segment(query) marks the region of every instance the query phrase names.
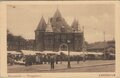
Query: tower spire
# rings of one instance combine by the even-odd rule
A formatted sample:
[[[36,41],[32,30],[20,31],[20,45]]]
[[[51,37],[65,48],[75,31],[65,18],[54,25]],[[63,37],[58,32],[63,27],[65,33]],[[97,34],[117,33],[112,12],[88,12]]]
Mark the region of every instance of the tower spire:
[[[62,16],[58,8],[57,7],[56,13],[55,11],[54,17],[62,17]]]
[[[72,24],[72,26],[71,26],[74,32],[78,32],[78,26],[79,24],[77,19],[75,18]]]
[[[44,17],[42,16],[40,21],[36,30],[43,31],[45,31],[46,27],[46,23]]]
[[[53,32],[52,25],[51,27],[50,19],[48,19],[47,27],[46,28],[46,32]]]
[[[81,28],[79,23],[79,19],[78,21],[78,32],[81,32]]]

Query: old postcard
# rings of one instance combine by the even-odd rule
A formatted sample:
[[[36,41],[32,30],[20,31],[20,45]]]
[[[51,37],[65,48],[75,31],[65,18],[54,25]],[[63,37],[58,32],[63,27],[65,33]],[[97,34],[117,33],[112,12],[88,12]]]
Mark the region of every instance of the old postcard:
[[[95,78],[120,78],[120,73],[119,69],[120,63],[119,43],[120,37],[119,31],[120,9],[120,5],[119,1],[62,1],[12,1],[14,2],[6,1],[7,2],[2,1],[0,7],[0,18],[1,16],[0,23],[0,78],[90,78],[88,77]]]

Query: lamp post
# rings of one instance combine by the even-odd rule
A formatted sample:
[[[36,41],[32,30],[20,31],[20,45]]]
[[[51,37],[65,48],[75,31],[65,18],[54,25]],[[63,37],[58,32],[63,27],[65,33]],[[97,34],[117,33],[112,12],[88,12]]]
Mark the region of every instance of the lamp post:
[[[104,36],[104,59],[106,59],[106,55],[105,48],[106,47],[105,44],[106,44],[105,35],[106,34],[104,30],[103,34]]]
[[[70,61],[70,49],[69,48],[70,40],[67,40],[68,46],[68,66],[66,67],[71,68]]]
[[[83,62],[85,62],[85,44],[84,33],[84,25],[83,28],[83,37],[82,46],[83,58]]]

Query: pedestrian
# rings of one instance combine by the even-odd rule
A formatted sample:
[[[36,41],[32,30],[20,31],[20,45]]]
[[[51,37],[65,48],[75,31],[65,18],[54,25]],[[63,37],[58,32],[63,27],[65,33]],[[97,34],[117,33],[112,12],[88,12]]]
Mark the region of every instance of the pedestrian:
[[[83,62],[87,61],[86,60],[86,55],[84,55],[82,59],[83,59]]]
[[[33,58],[32,57],[34,56],[30,55],[29,56],[29,60],[28,58],[29,62],[29,66],[31,66],[33,62]]]
[[[61,65],[64,57],[61,55],[60,56],[60,63]]]
[[[79,64],[80,58],[80,56],[77,56],[77,64]]]
[[[35,58],[36,60],[36,64],[39,64],[40,63],[39,59],[40,60],[39,56],[37,54]]]
[[[48,59],[46,60],[48,60],[48,64],[50,64],[50,55],[48,55]]]
[[[28,66],[28,55],[26,55],[25,58],[25,66]]]
[[[41,61],[40,59],[40,64],[43,64],[44,60],[43,59],[43,55],[40,56]]]
[[[50,64],[51,62],[50,66],[51,64],[51,69],[54,69],[54,63],[55,59],[54,55],[51,55],[50,58]]]
[[[56,60],[56,64],[58,64],[59,56],[57,54],[55,60]]]

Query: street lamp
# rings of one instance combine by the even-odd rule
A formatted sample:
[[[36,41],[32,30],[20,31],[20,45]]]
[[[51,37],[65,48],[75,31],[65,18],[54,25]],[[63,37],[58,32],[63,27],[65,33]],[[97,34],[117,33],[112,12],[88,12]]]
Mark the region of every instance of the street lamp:
[[[66,67],[71,68],[70,61],[70,52],[69,45],[71,41],[69,40],[67,40],[68,46],[68,66]]]
[[[83,35],[82,39],[83,37],[82,46],[83,58],[83,62],[85,62],[85,44],[84,31],[84,25],[83,28]]]
[[[105,48],[106,50],[105,46],[106,47],[105,43],[106,45],[105,34],[106,34],[104,30],[103,34],[104,36],[104,53],[103,51],[104,55],[104,59],[106,59],[106,55]]]

